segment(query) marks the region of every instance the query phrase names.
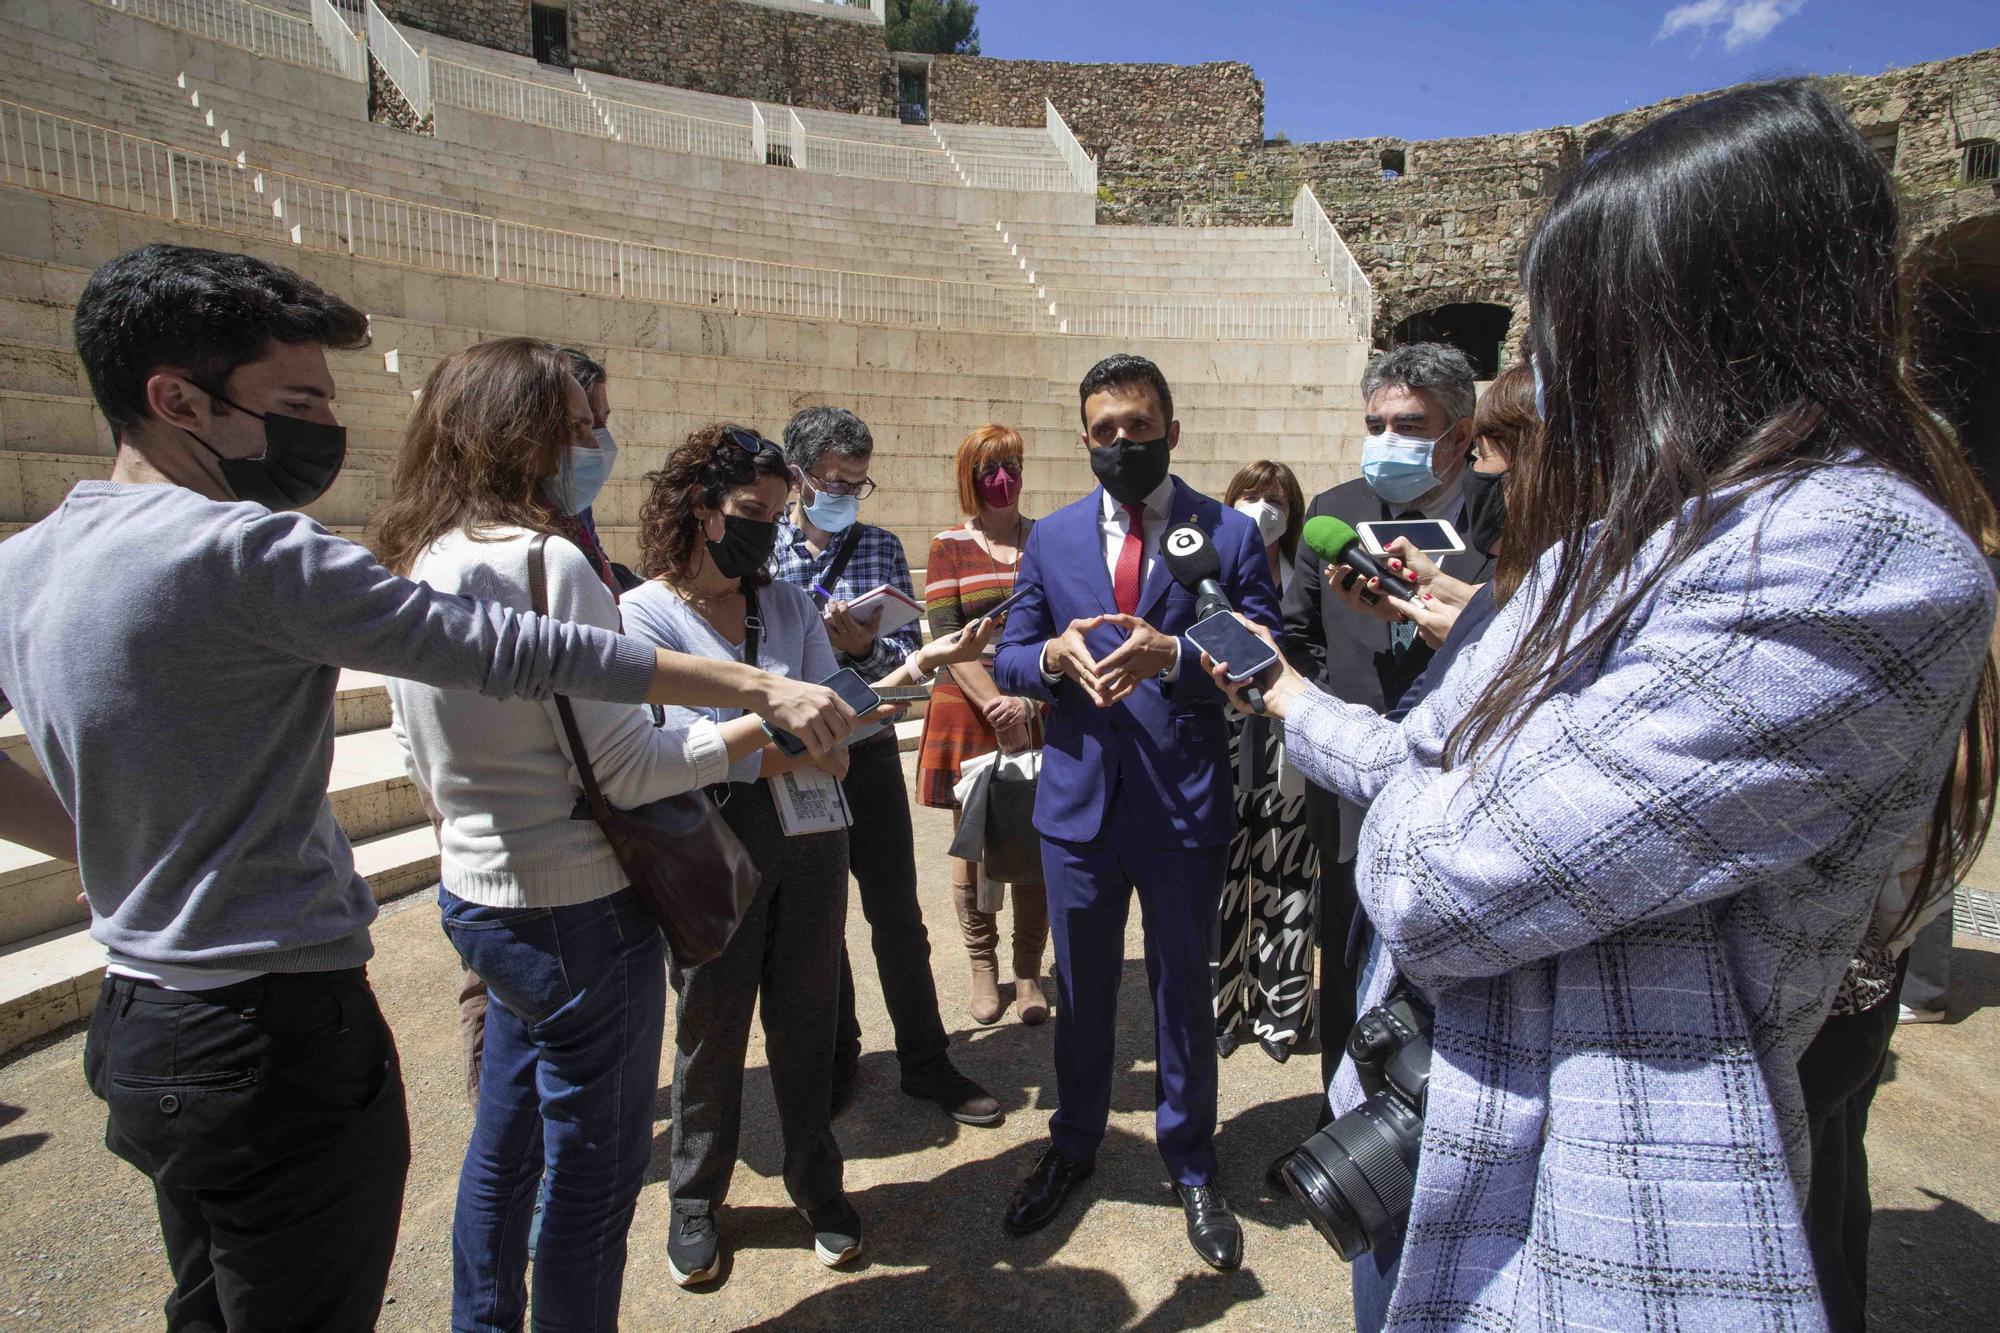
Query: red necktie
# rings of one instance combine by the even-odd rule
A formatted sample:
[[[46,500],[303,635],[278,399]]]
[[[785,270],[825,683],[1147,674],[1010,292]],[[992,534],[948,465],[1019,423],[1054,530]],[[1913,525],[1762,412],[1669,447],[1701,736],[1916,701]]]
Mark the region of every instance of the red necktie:
[[[1125,506],[1129,516],[1128,532],[1119,553],[1114,576],[1114,598],[1120,613],[1128,616],[1137,614],[1141,590],[1143,558],[1143,528],[1145,512],[1143,504],[1130,504]]]

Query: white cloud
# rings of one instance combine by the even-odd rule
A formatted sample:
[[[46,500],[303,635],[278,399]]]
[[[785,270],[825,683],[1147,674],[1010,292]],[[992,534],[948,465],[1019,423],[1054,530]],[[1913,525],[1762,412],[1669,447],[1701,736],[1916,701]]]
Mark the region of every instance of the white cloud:
[[[1755,44],[1804,7],[1805,0],[1689,0],[1667,11],[1655,41],[1692,31],[1706,37],[1720,29],[1725,50],[1736,51]]]

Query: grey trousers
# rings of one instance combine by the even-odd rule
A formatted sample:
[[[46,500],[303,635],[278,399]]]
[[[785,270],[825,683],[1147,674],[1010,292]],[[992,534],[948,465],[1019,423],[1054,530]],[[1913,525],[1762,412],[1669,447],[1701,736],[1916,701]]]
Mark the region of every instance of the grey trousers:
[[[784,1182],[795,1205],[815,1209],[841,1194],[843,1159],[831,1128],[833,1061],[848,889],[848,838],[846,832],[784,837],[766,783],[734,784],[722,812],[762,872],[763,883],[724,954],[694,968],[670,965],[669,978],[678,996],[677,1047],[673,1073],[670,1190],[674,1209],[686,1214],[713,1213],[725,1200],[738,1153],[746,1051],[753,1008],[760,1002],[767,1055],[784,1145]]]
[[[1953,929],[1953,909],[1948,907],[1915,935],[1907,953],[1907,972],[1900,993],[1900,1003],[1914,1009],[1944,1009],[1949,988]]]

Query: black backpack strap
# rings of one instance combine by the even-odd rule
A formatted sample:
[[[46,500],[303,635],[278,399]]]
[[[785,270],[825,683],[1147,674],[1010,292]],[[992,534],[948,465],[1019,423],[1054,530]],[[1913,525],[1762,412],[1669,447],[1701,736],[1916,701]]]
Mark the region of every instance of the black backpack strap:
[[[610,807],[598,784],[569,700],[557,693],[553,698],[562,724],[572,760],[583,783],[585,800],[593,814],[601,820],[609,816]],[[532,538],[529,550],[529,585],[532,610],[538,615],[546,617],[549,613],[545,552],[547,534],[537,534]]]
[[[863,525],[857,520],[843,532],[837,541],[831,560],[824,573],[814,581],[811,591],[816,603],[823,606],[833,598],[833,589],[837,584],[859,541]]]

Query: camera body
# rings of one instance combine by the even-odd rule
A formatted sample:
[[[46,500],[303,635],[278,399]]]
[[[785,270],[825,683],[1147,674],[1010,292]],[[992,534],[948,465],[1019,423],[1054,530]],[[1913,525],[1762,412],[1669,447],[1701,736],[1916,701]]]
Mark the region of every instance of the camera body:
[[[1413,992],[1399,988],[1381,1005],[1360,1016],[1346,1045],[1367,1098],[1361,1105],[1340,1116],[1286,1157],[1279,1169],[1289,1190],[1305,1209],[1316,1230],[1346,1261],[1396,1242],[1405,1228],[1412,1200],[1432,1054],[1432,1010]]]

